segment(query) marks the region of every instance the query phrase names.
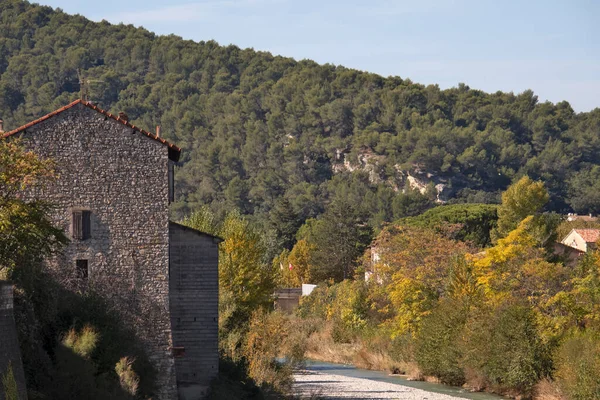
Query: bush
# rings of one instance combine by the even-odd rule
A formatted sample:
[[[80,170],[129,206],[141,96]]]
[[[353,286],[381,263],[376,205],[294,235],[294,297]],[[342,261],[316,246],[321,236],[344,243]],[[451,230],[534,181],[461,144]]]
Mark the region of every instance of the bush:
[[[316,288],[310,296],[306,296],[301,302],[297,314],[303,318],[312,317],[321,318],[328,321],[332,321],[332,338],[335,343],[351,343],[367,326],[368,311],[367,288],[364,282],[358,281],[347,280],[330,286],[321,286]]]
[[[568,339],[562,344],[557,354],[556,361],[556,370],[555,377],[561,389],[571,400],[600,399],[600,335],[595,332],[585,332]]]
[[[355,337],[355,333],[351,326],[347,326],[341,318],[335,318],[332,323],[331,337],[334,343],[352,343]]]
[[[133,369],[134,359],[130,357],[123,357],[118,362],[115,367],[115,371],[119,377],[120,384],[123,389],[128,393],[134,396],[137,394],[139,386],[140,380],[138,375]]]
[[[467,311],[461,303],[444,298],[433,312],[423,320],[416,338],[416,360],[424,375],[431,375],[439,378],[442,383],[459,386],[465,382],[465,378],[461,363],[461,352],[459,342],[466,319]]]
[[[494,309],[484,311],[477,313],[468,326],[463,347],[465,356],[463,366],[486,380],[488,385],[504,391],[515,391],[526,396],[531,395],[534,385],[544,376],[550,374],[551,360],[547,347],[542,343],[536,321],[536,316],[529,306],[508,303]]]
[[[415,361],[415,342],[413,336],[409,333],[404,333],[406,334],[396,336],[391,339],[390,350],[390,355],[393,360],[399,362],[410,363]]]
[[[63,345],[72,350],[77,354],[85,358],[89,358],[95,349],[99,339],[99,335],[93,327],[87,325],[79,332],[72,328],[69,331],[63,340]]]
[[[9,363],[8,367],[5,373],[2,377],[2,384],[4,395],[5,400],[19,400],[19,396],[18,389],[15,377],[13,372],[12,365]]]
[[[247,363],[249,376],[264,390],[285,393],[290,392],[292,381],[292,372],[291,363],[287,361],[278,361],[278,357],[284,356],[283,351],[289,336],[289,326],[287,320],[281,313],[275,312],[269,313],[262,311],[253,312],[243,348],[243,355]]]

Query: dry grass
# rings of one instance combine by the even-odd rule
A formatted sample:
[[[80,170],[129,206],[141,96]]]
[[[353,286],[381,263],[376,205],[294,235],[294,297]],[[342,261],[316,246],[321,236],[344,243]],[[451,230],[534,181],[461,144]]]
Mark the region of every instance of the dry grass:
[[[306,350],[306,358],[326,362],[345,364],[349,364],[363,369],[385,371],[393,374],[404,375],[409,379],[414,380],[425,380],[420,370],[415,362],[400,362],[393,360],[385,351],[372,350],[362,343],[335,343],[332,338],[331,333],[332,328],[329,323],[320,329],[314,332],[308,338]]]
[[[560,390],[556,384],[548,379],[543,379],[535,386],[534,391],[534,400],[566,400],[566,396],[562,395]]]
[[[477,371],[471,368],[465,368],[465,382],[464,387],[468,388],[469,390],[478,392],[483,391],[488,387],[488,383],[484,376]]]

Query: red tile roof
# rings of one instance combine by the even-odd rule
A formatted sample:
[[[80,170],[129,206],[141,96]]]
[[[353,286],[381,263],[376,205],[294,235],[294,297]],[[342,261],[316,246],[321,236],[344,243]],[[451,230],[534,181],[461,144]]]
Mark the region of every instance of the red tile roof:
[[[598,229],[574,229],[574,231],[578,234],[588,243],[593,243],[597,242],[600,237],[600,230]]]
[[[125,125],[142,134],[165,145],[169,148],[169,158],[174,161],[178,161],[181,153],[181,149],[158,136],[129,123],[129,122],[104,110],[89,102],[79,99],[44,116],[28,123],[14,130],[7,132],[2,135],[3,138],[13,135],[25,130],[58,114],[73,107],[78,104],[81,104]]]

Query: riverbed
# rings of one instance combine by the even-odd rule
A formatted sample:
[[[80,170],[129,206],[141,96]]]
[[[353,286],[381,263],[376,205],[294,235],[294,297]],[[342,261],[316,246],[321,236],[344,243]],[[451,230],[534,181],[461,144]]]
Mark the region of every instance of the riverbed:
[[[329,400],[348,399],[387,399],[410,400],[455,400],[459,398],[478,400],[498,400],[506,398],[486,393],[472,393],[462,388],[426,382],[410,381],[400,376],[391,376],[384,372],[359,369],[353,366],[315,361],[308,361],[305,368],[294,375],[295,380],[294,389],[295,394],[304,399],[325,399]]]

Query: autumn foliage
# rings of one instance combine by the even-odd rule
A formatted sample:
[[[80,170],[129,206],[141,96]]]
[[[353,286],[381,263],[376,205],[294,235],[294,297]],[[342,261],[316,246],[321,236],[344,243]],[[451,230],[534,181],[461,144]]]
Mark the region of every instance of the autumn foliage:
[[[542,212],[548,198],[544,185],[524,177],[508,189],[498,210],[498,227],[493,245],[485,248],[474,247],[474,241],[461,241],[424,219],[411,219],[388,226],[381,231],[364,257],[365,280],[357,275],[355,281],[319,287],[311,296],[302,301],[300,315],[321,318],[333,326],[332,336],[340,338],[340,328],[347,334],[342,338],[357,348],[388,354],[394,359],[391,369],[407,372],[415,377],[432,376],[445,383],[529,398],[537,397],[538,382],[545,381],[566,399],[598,398],[600,383],[598,342],[600,323],[600,252],[592,252],[579,259],[577,265],[566,265],[548,249],[555,237],[556,216]],[[435,218],[445,213],[437,212],[429,214]],[[374,351],[372,343],[380,343]]]

